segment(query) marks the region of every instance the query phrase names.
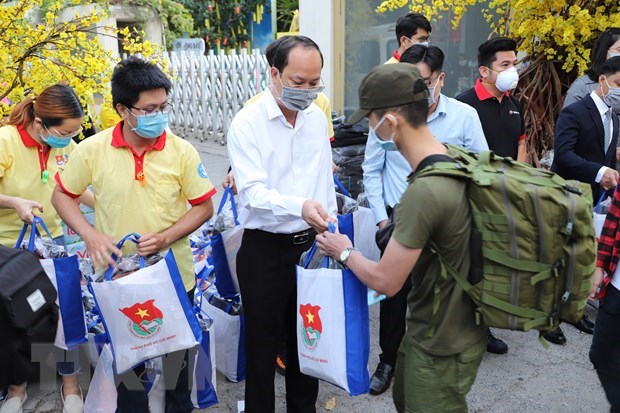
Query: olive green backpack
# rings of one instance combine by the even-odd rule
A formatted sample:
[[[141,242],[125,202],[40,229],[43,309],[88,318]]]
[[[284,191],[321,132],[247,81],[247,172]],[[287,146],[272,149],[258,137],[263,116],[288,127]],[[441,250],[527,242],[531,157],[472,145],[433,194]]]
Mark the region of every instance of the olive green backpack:
[[[460,285],[476,304],[476,322],[492,327],[523,331],[535,329],[544,333],[557,327],[560,321],[577,322],[583,315],[595,267],[596,248],[593,221],[591,190],[590,185],[575,181],[566,181],[554,173],[498,156],[489,151],[478,154],[469,153],[461,148],[450,146],[451,158],[443,157],[415,174],[415,180],[428,176],[444,176],[468,180],[467,190],[472,216],[472,234],[470,247],[472,255],[471,271],[467,276],[460,274],[440,256],[443,278],[450,276]]]

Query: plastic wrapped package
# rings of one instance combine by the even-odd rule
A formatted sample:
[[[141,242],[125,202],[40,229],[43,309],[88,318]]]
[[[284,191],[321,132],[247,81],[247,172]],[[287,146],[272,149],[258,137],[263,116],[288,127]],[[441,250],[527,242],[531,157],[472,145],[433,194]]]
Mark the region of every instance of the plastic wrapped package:
[[[84,258],[79,260],[79,266],[81,275],[83,280],[89,280],[93,278],[95,274],[95,270],[91,260],[87,258]]]
[[[65,247],[61,245],[56,244],[53,239],[46,237],[36,237],[35,240],[34,252],[40,259],[56,258],[68,257]],[[20,249],[28,249],[28,239],[24,239],[20,246]]]
[[[359,203],[355,200],[344,195],[336,192],[336,198],[338,214],[344,215],[355,211],[359,208]]]
[[[357,201],[360,207],[363,207],[370,208],[370,206],[367,195],[364,191],[357,196]]]
[[[122,256],[121,258],[118,258],[112,272],[112,279],[116,279],[121,278],[137,271],[141,268],[140,261],[141,263],[140,256],[136,253]],[[150,266],[158,262],[164,258],[161,254],[157,253],[144,257],[146,267]],[[107,273],[107,269],[99,274],[98,275],[96,281],[99,282],[103,281]]]
[[[325,256],[319,252],[317,248],[305,269],[318,269],[322,268],[337,269],[344,269],[345,267],[332,257],[327,257],[328,261],[328,266],[326,267],[323,266],[323,261]],[[305,262],[307,255],[311,252],[312,248],[302,253],[299,263],[300,266],[304,267]]]
[[[223,232],[236,226],[235,220],[230,202],[226,204],[222,209],[217,215],[214,220],[213,225],[213,232]],[[236,205],[238,200],[235,200]]]

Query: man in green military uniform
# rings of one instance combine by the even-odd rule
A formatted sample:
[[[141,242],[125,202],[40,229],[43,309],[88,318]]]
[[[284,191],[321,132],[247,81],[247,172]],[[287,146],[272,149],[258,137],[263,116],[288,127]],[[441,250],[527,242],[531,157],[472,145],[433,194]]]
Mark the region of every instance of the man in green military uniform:
[[[396,368],[393,398],[398,412],[467,412],[466,396],[473,383],[486,348],[487,328],[475,324],[473,303],[459,285],[450,277],[442,277],[438,253],[462,274],[468,274],[470,266],[469,244],[471,224],[471,217],[464,181],[446,177],[430,176],[415,180],[415,172],[434,158],[455,155],[435,138],[426,124],[428,109],[428,91],[418,70],[414,65],[403,63],[375,67],[364,79],[359,88],[360,110],[353,114],[350,123],[367,116],[369,120],[369,139],[378,139],[384,150],[399,150],[414,171],[397,210],[395,229],[380,262],[370,261],[354,250],[347,236],[327,232],[316,237],[320,251],[337,259],[348,267],[369,287],[391,296],[399,291],[407,278],[411,275],[412,289],[408,298],[407,331],[401,343]],[[434,303],[438,287],[440,292],[438,303]]]

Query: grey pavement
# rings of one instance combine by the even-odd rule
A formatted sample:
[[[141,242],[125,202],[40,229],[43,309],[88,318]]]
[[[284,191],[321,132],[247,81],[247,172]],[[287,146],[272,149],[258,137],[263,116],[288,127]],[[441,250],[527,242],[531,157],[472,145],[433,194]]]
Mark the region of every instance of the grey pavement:
[[[507,355],[485,354],[474,385],[468,396],[470,413],[602,413],[610,410],[595,372],[588,358],[591,336],[580,332],[571,326],[562,325],[568,341],[564,347],[551,344],[547,350],[539,343],[537,331],[528,333],[498,330],[493,332],[510,346]],[[326,412],[325,404],[335,397],[335,407],[330,411],[336,413],[388,413],[396,411],[391,398],[391,389],[379,396],[366,395],[351,397],[344,391],[330,384],[322,382],[320,386],[316,412]],[[227,171],[229,164],[225,146],[220,146],[219,139],[211,138],[202,142],[194,139],[189,139],[199,151],[206,169],[218,191],[215,200],[216,207],[221,197],[221,182]],[[230,383],[218,372],[217,385],[219,404],[194,413],[236,413],[238,400],[243,400],[244,383]],[[29,398],[25,406],[25,412],[49,413],[62,411],[57,388],[40,389],[36,383],[28,388]],[[369,365],[370,373],[374,372],[380,351],[378,345],[378,304],[370,308],[371,325],[371,355]],[[276,412],[286,412],[284,378],[276,373],[275,383],[276,399]],[[587,313],[594,319],[592,309],[588,306]]]

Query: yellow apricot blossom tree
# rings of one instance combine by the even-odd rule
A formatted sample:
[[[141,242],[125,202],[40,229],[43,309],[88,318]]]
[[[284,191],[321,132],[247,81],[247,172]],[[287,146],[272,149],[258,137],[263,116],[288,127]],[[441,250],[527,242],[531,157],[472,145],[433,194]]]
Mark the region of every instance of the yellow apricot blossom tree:
[[[443,13],[449,11],[453,14],[452,23],[455,28],[469,8],[478,4],[484,4],[483,12],[492,29],[490,36],[499,35],[511,37],[517,41],[519,50],[525,54],[517,93],[523,103],[528,140],[528,152],[534,164],[539,167],[539,156],[552,146],[555,121],[561,109],[565,91],[572,81],[587,70],[590,60],[590,50],[598,36],[608,28],[620,26],[620,2],[616,0],[385,0],[377,8],[378,13],[404,8],[425,14],[430,20],[441,18]]]
[[[161,62],[161,48],[156,47],[147,41],[141,41],[140,33],[130,32],[127,28],[121,31],[99,24],[106,16],[105,8],[96,6],[95,2],[90,0],[71,0],[67,2],[58,1],[45,8],[45,14],[40,13],[42,0],[19,0],[0,5],[0,98],[0,110],[2,115],[10,114],[11,106],[27,96],[36,96],[40,91],[57,82],[64,81],[74,88],[87,112],[92,106],[93,94],[98,93],[104,95],[109,87],[110,76],[114,65],[117,61],[98,41],[97,34],[121,38],[125,49],[130,53],[139,53],[146,58]],[[73,5],[85,6],[92,5],[94,7],[81,7],[69,18],[60,19],[61,11]]]

